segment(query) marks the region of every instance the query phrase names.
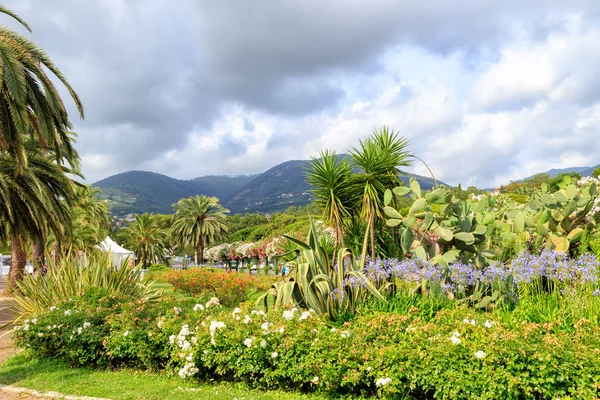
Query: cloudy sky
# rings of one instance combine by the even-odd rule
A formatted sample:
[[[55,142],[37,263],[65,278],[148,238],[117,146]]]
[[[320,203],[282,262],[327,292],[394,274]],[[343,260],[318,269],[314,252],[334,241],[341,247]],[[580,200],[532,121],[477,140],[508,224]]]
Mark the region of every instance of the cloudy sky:
[[[448,182],[489,187],[552,168],[600,164],[600,1],[506,0],[433,0],[427,1],[349,0],[3,0],[5,4],[27,21],[34,31],[28,35],[51,55],[81,96],[87,111],[85,121],[72,114],[87,182],[129,170],[148,170],[186,179],[208,174],[238,174],[262,172],[282,161],[307,158],[328,147],[342,152],[385,123],[410,139],[412,151],[428,162],[438,178]],[[17,24],[5,17],[7,24],[25,34]],[[425,168],[416,164],[414,172],[426,174]]]

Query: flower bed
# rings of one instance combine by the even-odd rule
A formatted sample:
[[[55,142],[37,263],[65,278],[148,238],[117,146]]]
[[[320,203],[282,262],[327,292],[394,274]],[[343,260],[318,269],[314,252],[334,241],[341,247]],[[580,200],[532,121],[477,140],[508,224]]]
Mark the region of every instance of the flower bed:
[[[229,307],[233,307],[246,300],[253,294],[259,291],[263,291],[267,289],[275,278],[261,277],[257,277],[247,274],[232,272],[224,272],[219,270],[211,269],[196,268],[191,270],[169,272],[166,276],[166,280],[174,286],[174,290],[205,300],[212,297],[218,297],[224,306]]]
[[[600,330],[597,323],[583,320],[569,326],[557,320],[555,324],[542,324],[474,311],[466,307],[444,309],[428,320],[422,319],[416,307],[404,315],[368,312],[343,325],[335,326],[311,312],[293,309],[265,312],[244,306],[231,310],[222,310],[216,298],[196,305],[153,304],[109,296],[96,301],[76,300],[59,304],[18,326],[15,335],[18,345],[30,348],[39,355],[64,359],[76,365],[136,366],[142,368],[163,369],[184,379],[192,378],[243,381],[260,388],[278,388],[369,396],[378,394],[393,398],[410,395],[416,398],[565,398],[593,398],[598,396],[600,373],[598,337]]]

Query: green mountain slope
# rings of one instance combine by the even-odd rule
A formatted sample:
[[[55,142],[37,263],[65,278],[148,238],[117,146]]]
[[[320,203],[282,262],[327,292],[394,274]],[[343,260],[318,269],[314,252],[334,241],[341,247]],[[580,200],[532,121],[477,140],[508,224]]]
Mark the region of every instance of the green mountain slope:
[[[280,164],[259,175],[225,176],[206,176],[188,180],[180,180],[156,173],[140,171],[132,171],[112,176],[97,182],[93,185],[101,189],[101,197],[109,201],[113,215],[121,215],[146,212],[173,213],[171,205],[182,198],[202,194],[218,197],[223,205],[234,213],[259,212],[268,213],[284,210],[291,206],[303,206],[311,203],[310,188],[305,181],[305,172],[309,165],[307,160],[292,160]],[[411,175],[400,178],[407,183],[410,176],[415,176],[425,190],[433,186],[432,179],[415,175]]]

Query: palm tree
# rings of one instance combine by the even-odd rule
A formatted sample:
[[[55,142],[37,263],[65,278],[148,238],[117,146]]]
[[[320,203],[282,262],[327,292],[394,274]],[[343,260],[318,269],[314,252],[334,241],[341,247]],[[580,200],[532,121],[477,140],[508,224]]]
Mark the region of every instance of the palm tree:
[[[125,245],[134,251],[138,257],[143,268],[147,268],[149,263],[158,260],[166,263],[166,259],[164,250],[167,246],[166,242],[167,236],[165,231],[160,227],[159,222],[156,216],[148,213],[135,215],[135,220],[130,226],[123,229],[123,233],[126,240]]]
[[[313,158],[309,165],[309,169],[306,174],[306,181],[312,188],[312,193],[316,203],[322,207],[325,223],[331,226],[335,229],[336,237],[334,249],[334,255],[338,244],[345,248],[344,233],[344,220],[350,217],[351,198],[350,193],[350,185],[352,173],[352,168],[349,162],[336,153],[326,150],[321,152],[319,158]]]
[[[81,118],[84,116],[83,106],[78,96],[67,80],[45,52],[28,39],[4,26],[0,27],[0,150],[6,151],[17,160],[20,170],[27,164],[26,151],[23,145],[24,137],[34,136],[43,149],[53,146],[56,150],[56,161],[63,158],[63,150],[73,151],[72,146],[64,144],[70,141],[69,132],[71,126],[66,109],[56,88],[47,75],[45,69],[51,72],[65,87],[74,101]],[[28,25],[7,8],[0,6],[0,12],[13,17],[28,29]]]
[[[179,202],[173,205],[175,210],[174,221],[172,227],[172,237],[176,242],[185,246],[193,246],[195,249],[195,260],[196,264],[200,264],[203,260],[203,256],[204,248],[219,240],[224,239],[228,229],[225,223],[226,215],[230,211],[221,206],[216,197],[209,197],[202,195],[179,200]]]
[[[65,175],[70,171],[36,151],[28,151],[26,155],[27,159],[27,166],[22,168],[14,162],[14,158],[6,152],[0,154],[0,200],[3,204],[0,208],[0,235],[6,241],[10,240],[12,251],[11,266],[5,291],[10,294],[15,288],[16,281],[22,279],[26,261],[23,246],[23,240],[30,236],[34,241],[43,237],[45,230],[49,229],[60,239],[71,235],[71,207],[74,194],[72,181]]]
[[[108,235],[111,225],[111,219],[107,202],[98,197],[100,190],[89,185],[76,185],[75,188],[72,211],[72,234],[65,243],[71,250],[89,252]],[[60,248],[59,241],[55,240],[53,245],[52,253],[56,261],[60,254]]]
[[[386,189],[400,185],[399,175],[403,174],[400,168],[411,165],[409,157],[410,153],[406,150],[408,143],[406,139],[384,125],[381,129],[375,131],[369,138],[360,141],[359,148],[353,148],[350,153],[355,167],[360,171],[352,177],[353,191],[357,199],[361,203],[360,216],[369,226],[371,250],[371,258],[375,258],[375,221],[383,218],[383,195]]]

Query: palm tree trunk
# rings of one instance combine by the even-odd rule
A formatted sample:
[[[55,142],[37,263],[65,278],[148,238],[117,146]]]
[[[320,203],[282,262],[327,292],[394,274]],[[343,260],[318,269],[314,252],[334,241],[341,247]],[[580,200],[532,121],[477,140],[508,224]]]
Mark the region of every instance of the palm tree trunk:
[[[199,264],[203,262],[203,257],[204,245],[202,237],[199,237],[198,242],[196,248],[195,259],[196,265],[201,265]]]
[[[34,268],[34,272],[37,274],[41,272],[45,267],[45,251],[44,240],[40,238],[35,238],[33,241],[32,250],[33,254]]]
[[[4,295],[10,295],[16,291],[17,287],[16,283],[23,279],[26,262],[26,255],[22,245],[21,238],[17,235],[13,235],[11,241],[11,264],[6,285],[4,289]]]
[[[375,244],[374,225],[374,214],[372,214],[369,221],[370,227],[370,231],[371,251],[371,261],[375,261]]]

